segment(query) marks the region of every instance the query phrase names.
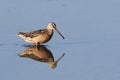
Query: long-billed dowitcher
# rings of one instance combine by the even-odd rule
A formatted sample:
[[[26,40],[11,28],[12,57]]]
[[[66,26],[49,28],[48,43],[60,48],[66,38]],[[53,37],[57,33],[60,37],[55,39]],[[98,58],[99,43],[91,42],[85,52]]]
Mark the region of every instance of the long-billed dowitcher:
[[[33,43],[37,46],[42,43],[45,43],[49,41],[53,35],[54,30],[58,32],[60,36],[64,39],[63,35],[60,33],[56,27],[56,24],[54,22],[50,22],[47,27],[47,28],[37,30],[30,32],[19,32],[17,35],[23,39],[27,42]]]

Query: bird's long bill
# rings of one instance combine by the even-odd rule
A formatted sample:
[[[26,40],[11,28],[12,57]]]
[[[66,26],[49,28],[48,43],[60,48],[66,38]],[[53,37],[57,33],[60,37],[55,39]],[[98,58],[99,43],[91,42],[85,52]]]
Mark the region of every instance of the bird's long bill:
[[[65,39],[63,35],[57,30],[59,29],[55,29],[62,38]]]
[[[60,61],[63,57],[65,54],[64,52],[56,61],[56,63]]]

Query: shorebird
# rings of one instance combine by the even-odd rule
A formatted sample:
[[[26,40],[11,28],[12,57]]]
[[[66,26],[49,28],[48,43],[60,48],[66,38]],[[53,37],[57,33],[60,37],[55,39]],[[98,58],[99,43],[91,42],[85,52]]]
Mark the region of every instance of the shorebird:
[[[27,42],[33,43],[37,46],[40,44],[45,43],[49,41],[53,35],[54,29],[57,33],[58,31],[58,33],[64,40],[64,36],[60,33],[56,27],[56,24],[54,22],[50,22],[47,27],[47,28],[37,30],[30,32],[19,32],[17,35],[23,39]]]

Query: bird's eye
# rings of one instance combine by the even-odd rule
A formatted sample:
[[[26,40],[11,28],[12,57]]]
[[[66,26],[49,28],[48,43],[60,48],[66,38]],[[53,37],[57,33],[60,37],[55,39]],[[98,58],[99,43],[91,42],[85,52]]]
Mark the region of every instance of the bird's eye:
[[[56,27],[56,24],[53,25]]]
[[[52,24],[54,28],[56,28],[56,24]]]
[[[51,25],[55,26],[57,25],[53,24]]]

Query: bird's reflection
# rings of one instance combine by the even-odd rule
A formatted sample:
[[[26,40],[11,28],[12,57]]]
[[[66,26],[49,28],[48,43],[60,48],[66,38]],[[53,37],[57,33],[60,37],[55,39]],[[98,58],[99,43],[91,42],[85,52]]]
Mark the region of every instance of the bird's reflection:
[[[49,67],[53,69],[56,68],[58,61],[62,59],[62,57],[66,54],[64,53],[55,61],[54,62],[54,57],[51,51],[49,50],[44,46],[37,46],[39,47],[34,46],[30,46],[28,47],[24,50],[24,51],[19,54],[20,57],[24,57],[33,59],[37,61],[48,63]]]

